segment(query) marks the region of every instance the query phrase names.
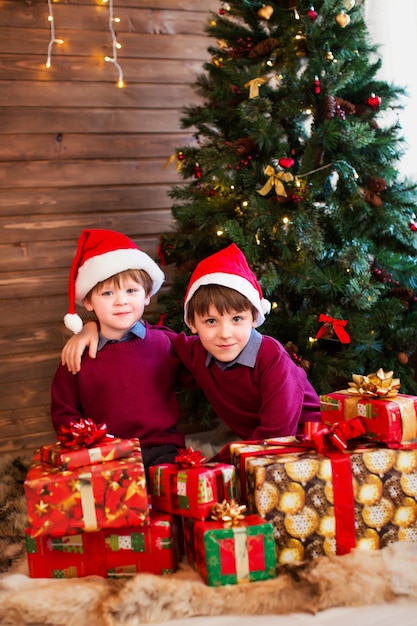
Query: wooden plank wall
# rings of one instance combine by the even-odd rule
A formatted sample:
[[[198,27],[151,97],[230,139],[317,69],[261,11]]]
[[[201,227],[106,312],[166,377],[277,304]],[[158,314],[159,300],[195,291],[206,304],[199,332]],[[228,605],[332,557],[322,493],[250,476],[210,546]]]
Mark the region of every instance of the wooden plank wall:
[[[104,55],[113,55],[109,21],[109,5],[100,0],[59,0],[52,3],[55,37],[64,39],[63,45],[53,44],[50,69],[45,66],[50,35],[48,0],[0,0],[0,393],[0,453],[30,451],[53,438],[49,412],[50,381],[58,363],[63,344],[69,335],[61,322],[67,310],[67,285],[69,268],[80,231],[84,228],[110,228],[127,233],[149,254],[156,258],[159,235],[172,225],[168,189],[179,180],[174,165],[163,169],[166,158],[190,138],[178,126],[182,107],[199,101],[190,86],[208,56],[209,41],[203,30],[212,11],[218,11],[219,0],[113,0],[113,15],[121,20],[116,26],[117,39],[123,47],[116,52],[126,83],[125,89],[117,88],[118,71],[114,64],[105,62]]]

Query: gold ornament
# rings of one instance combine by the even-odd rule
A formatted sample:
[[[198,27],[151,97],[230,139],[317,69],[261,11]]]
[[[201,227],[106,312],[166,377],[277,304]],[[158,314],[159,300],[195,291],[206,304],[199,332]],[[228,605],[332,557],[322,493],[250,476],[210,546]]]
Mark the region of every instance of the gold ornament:
[[[356,547],[361,550],[367,551],[372,550],[378,550],[380,547],[380,539],[378,534],[375,530],[371,529],[366,529],[361,537],[357,541]]]
[[[258,10],[257,15],[261,18],[267,20],[269,20],[271,17],[274,11],[273,7],[269,5],[264,5]]]
[[[288,475],[291,479],[304,485],[315,477],[319,471],[320,463],[317,459],[304,459],[298,460],[294,462],[290,462],[286,464],[286,470]]]
[[[417,519],[417,504],[413,498],[407,497],[403,500],[403,504],[396,509],[394,515],[392,519],[392,523],[402,528],[406,528],[410,527],[414,525]]]
[[[305,506],[299,513],[292,515],[286,515],[285,517],[284,524],[287,531],[290,535],[303,541],[310,535],[316,531],[319,521],[319,517],[316,511],[312,507]]]
[[[393,519],[394,511],[394,506],[391,500],[386,498],[382,498],[377,504],[370,506],[364,506],[362,513],[363,520],[367,526],[379,530]]]
[[[279,553],[278,556],[278,562],[283,565],[288,564],[299,562],[304,560],[304,547],[301,542],[297,539],[292,538],[288,540],[288,541]]]
[[[276,508],[279,500],[279,493],[277,487],[273,483],[269,482],[265,482],[260,489],[255,489],[255,502],[256,508],[259,514],[263,517],[269,512]]]
[[[417,472],[411,472],[409,473],[403,473],[401,476],[400,483],[404,493],[408,496],[417,497]]]
[[[398,452],[398,456],[395,463],[395,468],[401,473],[411,473],[417,469],[417,450],[403,450]]]
[[[298,483],[293,482],[288,485],[287,489],[281,496],[278,505],[278,509],[283,512],[287,514],[294,514],[300,511],[303,507],[305,503],[305,493],[303,487]]]
[[[335,18],[336,23],[343,28],[344,28],[349,25],[349,24],[351,20],[350,16],[345,13],[346,12],[342,12],[338,14],[337,14]]]
[[[352,9],[355,5],[355,0],[342,0],[342,3],[345,9],[346,10],[348,11]]]
[[[329,507],[328,513],[321,518],[318,526],[317,533],[322,536],[328,538],[332,538],[336,536],[336,520],[334,511],[334,507]]]
[[[396,451],[387,449],[380,448],[382,449],[374,449],[363,453],[363,461],[367,469],[371,472],[380,476],[384,475],[394,466],[396,459]]]
[[[373,474],[368,476],[366,482],[361,484],[358,490],[357,497],[356,499],[359,503],[370,506],[375,504],[381,499],[383,492],[383,485],[381,479]]]

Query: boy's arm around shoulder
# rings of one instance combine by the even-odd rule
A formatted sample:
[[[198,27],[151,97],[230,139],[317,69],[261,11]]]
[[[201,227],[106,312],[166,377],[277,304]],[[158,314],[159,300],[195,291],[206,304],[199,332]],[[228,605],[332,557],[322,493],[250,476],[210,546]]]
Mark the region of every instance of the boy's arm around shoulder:
[[[86,348],[88,348],[89,357],[94,359],[96,357],[99,337],[97,323],[93,321],[86,323],[80,333],[72,336],[67,342],[63,348],[61,354],[61,361],[62,365],[67,367],[68,371],[74,374],[78,373],[81,368],[81,358]]]

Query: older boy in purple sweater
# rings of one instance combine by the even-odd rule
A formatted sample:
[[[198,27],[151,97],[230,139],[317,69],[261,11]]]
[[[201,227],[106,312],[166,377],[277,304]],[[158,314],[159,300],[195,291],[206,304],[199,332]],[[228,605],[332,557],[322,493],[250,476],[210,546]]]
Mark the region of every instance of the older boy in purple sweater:
[[[264,321],[271,304],[263,297],[261,288],[239,248],[233,243],[225,249],[205,259],[198,264],[190,280],[185,297],[184,318],[194,336],[167,332],[178,355],[203,391],[218,417],[241,439],[262,439],[297,434],[305,421],[320,421],[319,397],[307,379],[305,371],[294,363],[282,345],[274,338],[260,334],[256,329]],[[79,356],[86,346],[90,345],[89,355],[94,358],[98,332],[93,324],[82,331],[86,336],[71,341],[63,350],[63,362],[74,372],[79,370]]]

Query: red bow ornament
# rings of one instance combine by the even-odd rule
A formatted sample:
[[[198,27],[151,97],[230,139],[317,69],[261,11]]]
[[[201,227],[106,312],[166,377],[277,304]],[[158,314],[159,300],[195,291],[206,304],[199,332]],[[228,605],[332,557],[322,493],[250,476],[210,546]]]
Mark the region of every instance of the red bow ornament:
[[[333,318],[325,314],[320,314],[318,321],[323,324],[317,333],[316,338],[318,339],[324,337],[328,332],[330,327],[341,343],[346,344],[351,342],[350,337],[344,328],[347,324],[347,320],[342,320]]]

